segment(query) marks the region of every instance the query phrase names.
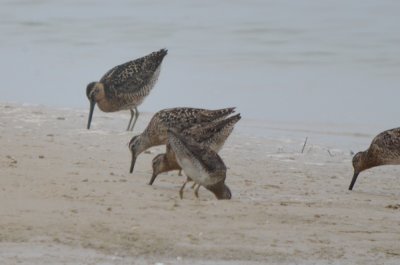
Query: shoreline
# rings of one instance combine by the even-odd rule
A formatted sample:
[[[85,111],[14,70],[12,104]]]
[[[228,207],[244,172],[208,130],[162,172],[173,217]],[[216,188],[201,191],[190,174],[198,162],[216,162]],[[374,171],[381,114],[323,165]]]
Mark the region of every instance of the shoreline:
[[[105,114],[95,109],[91,131],[86,130],[87,110],[73,110],[0,103],[0,168],[0,207],[2,211],[0,222],[0,250],[0,264],[13,264],[20,261],[24,264],[75,264],[80,261],[110,264],[266,264],[379,264],[397,264],[400,259],[400,222],[397,217],[400,210],[389,207],[398,205],[398,168],[394,166],[380,167],[362,173],[353,192],[347,190],[352,174],[350,150],[368,146],[371,140],[369,131],[363,135],[346,128],[341,131],[329,130],[322,133],[328,127],[306,130],[260,124],[255,120],[240,122],[220,153],[228,168],[227,184],[232,189],[232,201],[218,201],[204,189],[200,189],[200,199],[196,200],[191,189],[186,188],[183,201],[179,199],[178,190],[184,178],[173,171],[159,176],[153,186],[146,185],[151,176],[151,158],[165,150],[162,146],[152,148],[138,157],[134,173],[129,175],[130,154],[127,145],[131,137],[146,126],[152,114],[142,113],[133,133],[124,131],[129,116],[128,112]],[[313,135],[303,154],[300,153],[306,134]],[[261,133],[251,134],[250,126],[265,128]],[[333,145],[336,140],[326,140],[334,135],[344,141]],[[60,251],[60,256],[52,256],[48,251]]]

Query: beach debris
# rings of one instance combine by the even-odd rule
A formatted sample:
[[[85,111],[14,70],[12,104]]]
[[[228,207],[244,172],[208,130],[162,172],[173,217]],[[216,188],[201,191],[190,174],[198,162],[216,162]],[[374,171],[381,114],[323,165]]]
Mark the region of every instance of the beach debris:
[[[303,153],[306,145],[307,144],[308,136],[307,138],[306,136],[305,141],[302,148],[301,153]]]
[[[400,256],[400,253],[390,251],[386,251],[386,254],[396,256]]]
[[[332,157],[334,156],[328,148],[327,151],[331,158]]]
[[[395,204],[393,205],[389,205],[384,208],[390,209],[392,209],[396,210],[400,209],[400,204]]]
[[[16,167],[16,165],[18,162],[16,159],[9,155],[7,155],[6,158],[8,158],[10,160],[9,165],[11,167]]]

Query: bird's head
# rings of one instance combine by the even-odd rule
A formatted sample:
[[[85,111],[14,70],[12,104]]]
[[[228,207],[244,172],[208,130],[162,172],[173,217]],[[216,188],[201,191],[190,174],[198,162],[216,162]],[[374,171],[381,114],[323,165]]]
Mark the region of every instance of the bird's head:
[[[231,192],[228,186],[226,185],[224,185],[223,192],[222,191],[222,196],[219,198],[217,199],[223,199],[230,200],[232,196]]]
[[[102,83],[98,82],[92,82],[87,85],[86,92],[87,98],[91,101],[97,102],[98,101],[103,97],[104,97],[104,86]]]
[[[365,160],[366,153],[365,151],[363,152],[359,152],[355,155],[354,156],[352,160],[352,164],[354,169],[354,172],[353,177],[351,183],[349,187],[349,190],[352,190],[355,183],[360,172],[369,168],[370,168],[369,164],[368,166]]]
[[[354,171],[359,173],[364,170],[364,166],[363,153],[365,152],[357,152],[359,153],[355,154],[352,160],[352,164],[354,169]]]
[[[92,82],[87,85],[86,92],[87,98],[89,99],[90,105],[89,117],[88,120],[87,129],[90,129],[90,126],[93,114],[94,108],[96,104],[100,99],[104,97],[104,87],[102,83],[96,82]]]
[[[215,195],[218,200],[230,200],[232,196],[231,192],[229,188],[225,183],[221,182],[217,184],[212,186],[207,186],[206,188],[211,191]]]
[[[135,135],[130,141],[128,147],[129,145],[129,149],[132,155],[131,165],[130,169],[130,173],[132,173],[134,168],[137,156],[141,153],[141,135]]]
[[[161,173],[166,171],[166,167],[167,161],[165,154],[159,154],[153,158],[152,162],[152,166],[153,172],[152,177],[149,183],[149,185],[152,185],[156,177]]]

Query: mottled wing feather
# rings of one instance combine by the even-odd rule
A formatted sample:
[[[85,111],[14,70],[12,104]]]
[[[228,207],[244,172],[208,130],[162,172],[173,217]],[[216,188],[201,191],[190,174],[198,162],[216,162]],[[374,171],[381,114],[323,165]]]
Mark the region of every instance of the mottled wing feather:
[[[240,114],[221,120],[217,121],[201,123],[202,124],[197,124],[183,131],[182,134],[191,137],[199,143],[201,143],[213,138],[218,137],[225,137],[224,141],[230,134],[233,129],[233,126],[241,119]],[[219,135],[223,133],[225,135]]]
[[[228,108],[224,109],[216,110],[212,112],[202,112],[200,115],[200,119],[203,121],[210,121],[222,119],[224,118],[235,111],[235,108]]]
[[[226,167],[223,161],[218,154],[209,148],[205,147],[202,146],[189,137],[183,137],[185,136],[175,134],[178,138],[185,146],[188,151],[194,156],[202,159],[198,159],[198,160],[203,166],[203,167],[212,172],[218,170],[226,170]]]
[[[201,148],[202,152],[201,153],[202,157],[201,161],[205,167],[209,169],[211,171],[222,170],[226,170],[226,167],[223,161],[219,155],[208,147],[205,147]]]
[[[231,113],[234,112],[235,108],[228,108],[216,110],[199,109],[195,108],[188,108],[183,107],[179,108],[165,109],[159,112],[152,118],[159,120],[164,123],[166,127],[170,128],[174,128],[179,131],[190,127],[194,124],[205,122],[209,122],[226,117]]]
[[[109,91],[107,92],[128,93],[133,93],[138,91],[150,82],[156,72],[158,71],[164,57],[167,53],[167,50],[163,49],[157,52],[154,52],[148,55],[125,63],[117,66],[108,71],[101,79],[100,82],[104,84]]]
[[[381,133],[376,136],[371,143],[370,147],[368,150],[369,153],[375,157],[381,157],[383,153],[384,154],[383,158],[384,157],[390,158],[388,157],[396,158],[400,157],[400,128],[396,128],[394,129],[388,130]]]
[[[108,80],[112,80],[112,76],[115,71],[120,67],[123,65],[119,65],[117,66],[116,66],[111,69],[104,74],[100,80],[101,83],[107,83]]]

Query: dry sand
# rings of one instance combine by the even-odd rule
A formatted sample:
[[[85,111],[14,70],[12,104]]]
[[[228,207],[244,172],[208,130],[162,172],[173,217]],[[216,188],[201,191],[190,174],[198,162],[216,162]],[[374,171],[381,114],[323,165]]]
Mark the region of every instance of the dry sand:
[[[218,201],[206,189],[200,189],[200,199],[196,199],[189,187],[185,190],[184,199],[179,199],[178,191],[185,177],[179,177],[176,172],[160,175],[152,186],[147,185],[151,175],[151,159],[164,148],[157,147],[139,156],[134,173],[129,175],[130,154],[127,145],[132,136],[143,129],[151,118],[151,114],[141,114],[134,133],[124,131],[130,113],[103,114],[96,108],[91,131],[86,130],[87,111],[15,105],[2,103],[0,110],[0,264],[400,264],[400,200],[399,167],[392,166],[376,168],[361,174],[353,192],[347,190],[352,174],[350,149],[321,144],[315,145],[310,138],[303,154],[299,153],[305,139],[293,130],[287,132],[293,138],[277,137],[277,131],[265,129],[264,137],[257,137],[248,132],[258,123],[242,120],[220,154],[229,168],[227,182],[232,191],[233,199],[229,201]],[[366,148],[373,136],[357,131],[348,139],[364,144],[358,148]]]

